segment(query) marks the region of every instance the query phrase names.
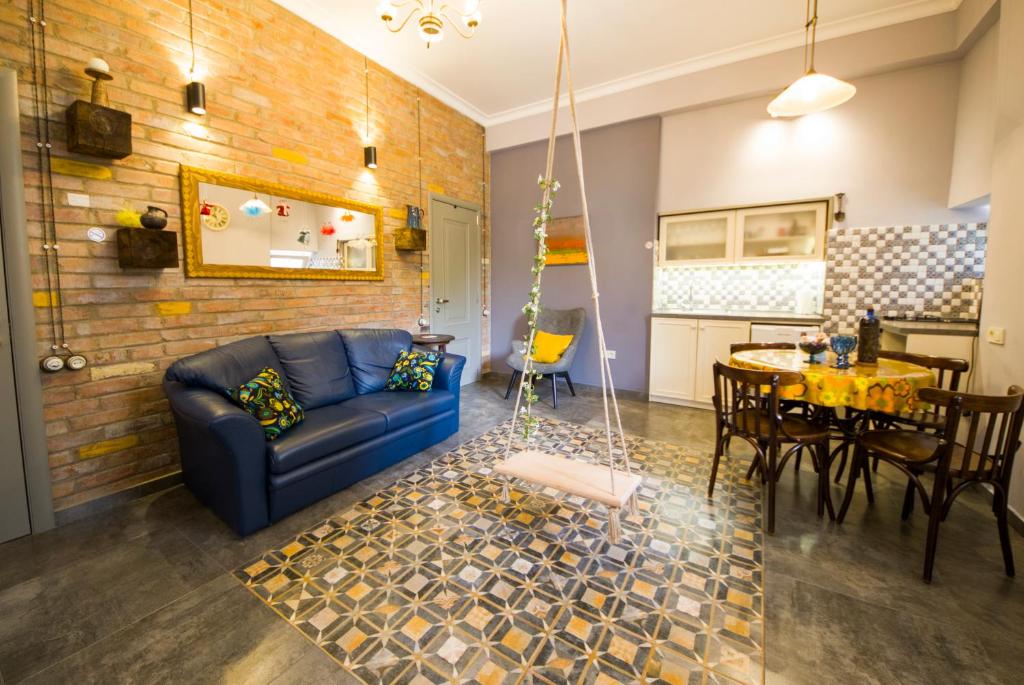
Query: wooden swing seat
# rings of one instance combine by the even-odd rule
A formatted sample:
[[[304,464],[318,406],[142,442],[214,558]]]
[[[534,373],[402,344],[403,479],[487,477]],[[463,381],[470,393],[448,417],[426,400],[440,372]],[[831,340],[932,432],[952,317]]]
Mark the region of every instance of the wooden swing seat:
[[[513,477],[545,487],[551,487],[566,493],[595,501],[615,509],[622,509],[641,483],[641,476],[613,469],[615,488],[612,492],[612,479],[607,465],[585,462],[537,450],[524,450],[511,455],[506,460],[496,463],[493,470],[507,477]]]

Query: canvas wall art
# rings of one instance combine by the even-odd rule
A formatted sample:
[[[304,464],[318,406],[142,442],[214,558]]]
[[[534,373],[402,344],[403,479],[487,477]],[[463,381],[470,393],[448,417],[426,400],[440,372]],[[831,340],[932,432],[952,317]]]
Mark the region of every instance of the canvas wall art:
[[[557,218],[552,219],[547,228],[548,235],[547,239],[548,253],[546,259],[546,265],[559,265],[586,264],[588,260],[582,215],[569,217]]]

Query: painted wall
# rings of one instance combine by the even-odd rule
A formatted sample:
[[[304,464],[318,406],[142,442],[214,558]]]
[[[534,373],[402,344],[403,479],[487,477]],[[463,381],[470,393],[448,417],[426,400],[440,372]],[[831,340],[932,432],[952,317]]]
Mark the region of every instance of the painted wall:
[[[846,226],[869,226],[958,223],[985,220],[983,209],[947,210],[957,101],[958,63],[948,62],[856,80],[858,95],[840,108],[794,120],[769,119],[765,109],[771,97],[758,98],[666,116],[663,125],[658,211],[674,211],[829,196],[842,191],[848,195]]]
[[[999,32],[997,27],[992,27],[962,59],[960,69],[960,82],[956,118],[954,147],[948,205],[954,207],[983,200],[990,193],[996,111],[995,107]]]
[[[983,332],[990,327],[1004,327],[1006,332],[1005,345],[995,345],[982,340],[979,344],[979,390],[988,393],[1004,393],[1010,383],[1024,384],[1024,310],[1021,306],[1021,294],[1024,290],[1024,225],[1021,220],[1019,207],[1024,167],[1024,66],[1024,2],[1002,2],[999,25],[994,151],[991,175],[991,219],[989,225],[989,244],[981,325]],[[1013,475],[1010,503],[1019,512],[1024,512],[1024,454],[1018,453]]]
[[[371,136],[378,149],[380,168],[373,172],[363,168],[364,60],[360,54],[268,0],[195,2],[195,34],[198,64],[205,73],[208,115],[200,120],[184,112],[183,90],[189,58],[187,0],[47,0],[50,101],[55,155],[93,164],[80,174],[54,175],[68,340],[72,348],[90,358],[88,369],[44,376],[44,402],[55,507],[61,510],[179,470],[175,430],[160,383],[164,370],[177,358],[240,338],[267,333],[347,327],[415,327],[421,283],[419,255],[395,252],[392,232],[404,223],[405,203],[418,203],[416,87],[370,63]],[[179,164],[208,168],[342,196],[385,207],[385,281],[372,283],[185,278],[181,269],[124,271],[118,267],[113,239],[98,245],[85,239],[89,226],[104,226],[113,234],[115,212],[127,202],[142,210],[151,203],[170,212],[169,231],[180,231]],[[424,195],[431,190],[480,204],[485,163],[482,127],[432,98],[422,97]],[[71,155],[65,150],[64,108],[88,93],[89,81],[82,72],[86,59],[100,54],[109,62],[114,79],[108,86],[110,105],[133,114],[133,155],[115,162]],[[42,255],[38,179],[33,132],[27,0],[0,3],[0,63],[19,71],[26,192],[36,302],[48,301]],[[49,344],[46,307],[40,306],[37,319],[40,356]],[[91,208],[67,207],[67,192],[90,194]]]
[[[660,119],[650,118],[584,132],[583,154],[606,341],[618,358],[611,363],[617,388],[644,390],[647,384],[647,349],[653,273],[652,253],[643,246],[655,234]],[[494,371],[509,371],[501,361],[510,353],[510,342],[525,333],[525,320],[520,309],[526,301],[531,280],[531,261],[535,248],[531,224],[540,193],[535,179],[544,171],[546,143],[535,143],[494,153],[491,162],[492,184],[492,355]],[[599,359],[594,333],[589,278],[586,265],[548,266],[543,275],[543,305],[552,308],[585,307],[588,311],[588,323],[572,376],[581,383],[600,384]],[[552,213],[556,217],[580,214],[579,190],[570,138],[559,138],[556,153],[555,177],[563,184]]]

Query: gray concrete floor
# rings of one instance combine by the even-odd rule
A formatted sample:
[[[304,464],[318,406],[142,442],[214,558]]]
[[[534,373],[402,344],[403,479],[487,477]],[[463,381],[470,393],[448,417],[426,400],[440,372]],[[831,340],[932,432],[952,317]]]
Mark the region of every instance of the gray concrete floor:
[[[502,400],[507,377],[493,375],[464,389],[461,432],[442,443],[246,539],[240,539],[180,486],[52,531],[0,545],[0,683],[145,682],[337,683],[351,680],[322,652],[265,607],[229,576],[235,567],[333,513],[347,507],[453,447],[492,428],[511,414],[511,404]],[[935,581],[929,586],[920,581],[925,520],[919,512],[905,524],[898,519],[903,487],[883,467],[876,480],[876,503],[869,508],[860,492],[843,527],[814,516],[814,474],[789,471],[780,484],[777,533],[766,538],[766,646],[768,683],[1020,683],[1024,654],[1024,589],[1003,574],[995,523],[981,494],[961,499],[940,535]],[[710,412],[649,403],[634,394],[621,402],[626,431],[710,452],[714,418]],[[575,399],[562,391],[557,412],[547,404],[542,413],[562,420],[603,425],[599,394],[583,388]],[[1024,548],[1014,534],[1016,552]]]

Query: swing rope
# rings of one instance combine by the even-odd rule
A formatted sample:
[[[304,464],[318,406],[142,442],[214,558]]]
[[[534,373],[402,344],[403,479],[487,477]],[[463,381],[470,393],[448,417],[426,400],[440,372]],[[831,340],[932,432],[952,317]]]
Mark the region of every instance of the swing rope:
[[[537,259],[543,259],[546,253],[546,230],[550,217],[546,212],[552,191],[552,178],[563,65],[566,76],[573,145],[581,199],[585,244],[589,258],[587,263],[594,309],[600,359],[603,410],[609,465],[609,475],[612,495],[616,494],[615,462],[611,418],[613,412],[620,441],[626,476],[632,475],[618,402],[615,393],[602,323],[591,227],[584,177],[581,138],[572,75],[567,20],[567,0],[562,0],[560,37],[557,61],[551,122],[543,187],[542,207],[545,208],[537,241]],[[534,372],[533,345],[537,328],[536,321],[537,312],[532,312],[531,323],[526,343],[523,377],[518,387],[512,420],[504,453],[504,460],[508,460],[515,434],[516,422],[519,416],[524,389],[530,384]],[[527,403],[525,420],[527,427],[526,435],[527,449],[531,446],[534,431],[528,430],[532,423],[532,403]],[[542,276],[538,272],[534,286],[539,288]]]

